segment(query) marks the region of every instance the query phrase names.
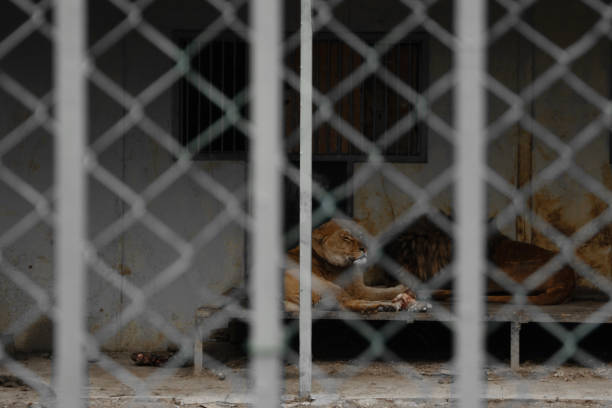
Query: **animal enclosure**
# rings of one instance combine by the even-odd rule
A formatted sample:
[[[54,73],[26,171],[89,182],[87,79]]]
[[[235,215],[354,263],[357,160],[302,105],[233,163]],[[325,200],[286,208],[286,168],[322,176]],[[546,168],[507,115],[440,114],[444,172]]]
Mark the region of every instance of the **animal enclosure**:
[[[473,407],[486,402],[512,405],[527,400],[583,401],[575,381],[551,393],[541,388],[558,372],[578,365],[595,391],[587,398],[605,407],[612,399],[604,384],[612,375],[605,343],[612,318],[612,150],[610,146],[612,6],[608,0],[493,0],[489,1],[415,0],[252,1],[238,0],[6,0],[0,12],[0,376],[0,402],[72,407],[116,403],[170,403],[179,396],[185,405],[225,402],[269,407],[311,401],[314,405],[371,398]],[[332,219],[354,222],[355,228],[343,236],[359,254],[341,253],[347,264],[334,263],[330,238],[316,230]],[[286,309],[288,275],[299,284],[297,301]],[[552,292],[550,304],[537,304],[532,296]],[[345,306],[370,301],[367,311]],[[486,295],[507,300],[488,304]]]

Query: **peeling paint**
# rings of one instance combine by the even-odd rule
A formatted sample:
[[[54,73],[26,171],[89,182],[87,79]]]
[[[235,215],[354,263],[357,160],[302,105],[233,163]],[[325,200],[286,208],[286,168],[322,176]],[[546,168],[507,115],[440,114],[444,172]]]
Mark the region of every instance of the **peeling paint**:
[[[128,276],[132,274],[132,271],[130,267],[124,264],[118,264],[115,268],[119,273],[122,276]]]

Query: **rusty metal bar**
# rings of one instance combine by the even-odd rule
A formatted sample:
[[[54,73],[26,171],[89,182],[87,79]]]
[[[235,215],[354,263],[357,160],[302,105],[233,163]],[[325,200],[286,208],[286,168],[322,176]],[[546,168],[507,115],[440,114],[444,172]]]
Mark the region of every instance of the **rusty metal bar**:
[[[56,407],[75,408],[85,406],[83,398],[86,374],[86,362],[84,354],[84,327],[86,274],[83,254],[85,238],[85,203],[86,179],[83,161],[86,139],[85,58],[85,2],[78,0],[63,0],[56,2],[55,10],[57,21],[55,52],[55,72],[57,119],[55,134],[55,166],[57,209],[55,221],[57,242],[55,271],[57,275],[56,287],[55,334],[54,382],[56,387]]]
[[[226,48],[227,42],[223,40],[220,41],[221,51],[221,81],[220,88],[223,93],[227,95],[226,83],[225,78],[226,66],[225,62],[226,56]],[[225,137],[226,129],[220,134],[220,150],[222,154],[224,151]],[[225,114],[226,108],[224,100],[221,107],[221,115]]]
[[[312,381],[312,327],[311,264],[312,244],[311,240],[312,230],[312,65],[313,56],[312,51],[312,0],[301,0],[300,57],[300,199],[300,258],[299,262],[300,290],[299,329],[299,374],[300,396],[304,398],[310,397]]]
[[[193,354],[194,352],[193,364],[194,362],[193,373],[194,375],[198,375],[202,374],[203,370],[203,357],[202,324],[199,318],[199,310],[196,310],[195,318],[194,337],[194,347]]]
[[[510,330],[511,330],[510,336],[511,348],[510,353],[511,357],[510,360],[511,370],[518,370],[520,365],[520,335],[521,323],[516,321],[512,321]]]
[[[252,28],[251,79],[253,119],[251,139],[251,183],[253,220],[251,224],[253,271],[250,287],[254,316],[251,322],[251,373],[253,381],[255,406],[261,408],[279,407],[282,387],[281,374],[282,335],[281,330],[281,252],[281,213],[281,148],[282,144],[281,131],[281,80],[281,54],[281,5],[279,0],[257,0],[251,3]]]
[[[484,344],[482,319],[484,307],[483,303],[484,241],[484,177],[485,173],[484,156],[485,148],[484,125],[484,64],[485,6],[483,0],[471,0],[461,3],[461,7],[456,8],[456,24],[458,37],[456,90],[454,103],[457,116],[457,129],[455,147],[457,167],[457,199],[458,215],[455,236],[455,244],[457,248],[456,270],[456,280],[458,284],[458,299],[456,324],[455,369],[458,376],[455,390],[461,408],[472,408],[481,406],[483,389],[482,369]]]

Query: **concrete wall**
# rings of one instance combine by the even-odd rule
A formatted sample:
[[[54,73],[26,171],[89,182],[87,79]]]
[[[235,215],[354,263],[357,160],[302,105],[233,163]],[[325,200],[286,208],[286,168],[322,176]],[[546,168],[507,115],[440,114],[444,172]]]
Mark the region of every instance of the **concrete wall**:
[[[245,272],[245,233],[238,225],[230,224],[208,245],[197,252],[197,258],[186,273],[150,299],[150,306],[180,330],[190,330],[194,308],[207,302],[199,297],[196,288],[206,285],[220,293],[242,282]],[[129,322],[118,322],[120,314],[131,302],[125,290],[114,286],[93,271],[88,272],[88,327],[95,333],[111,323],[119,323],[125,328],[103,343],[108,350],[163,348],[168,340],[141,317]],[[144,288],[165,268],[176,260],[176,252],[140,222],[99,251],[103,260],[120,274],[123,287],[129,284]],[[140,129],[126,127],[124,136],[108,147],[98,158],[101,165],[139,194],[174,163],[170,154]],[[95,61],[98,68],[132,94],[137,94],[171,67],[171,60],[133,31]],[[149,210],[186,240],[190,239],[224,207],[187,176],[183,176],[149,205]],[[489,146],[489,165],[513,185],[522,185],[554,159],[554,154],[526,128],[514,125]],[[571,233],[607,206],[564,175],[533,194],[532,208],[565,233]],[[550,65],[550,58],[512,30],[491,46],[488,65],[492,76],[513,91],[522,89]],[[564,140],[570,140],[599,113],[563,83],[556,83],[530,106],[534,118]],[[18,332],[17,347],[26,350],[49,349],[51,340],[51,325],[46,318],[24,318],[34,306],[33,300],[3,274],[0,280],[0,330]],[[373,231],[379,231],[408,209],[413,202],[403,191],[376,172],[355,190],[354,215]],[[53,293],[53,230],[42,222],[3,250],[3,259],[23,272],[48,293]],[[49,41],[36,34],[0,61],[0,69],[14,77],[35,94],[43,97],[51,88],[51,51]],[[52,186],[52,138],[46,131],[38,129],[2,158],[2,163],[43,193]],[[573,43],[593,22],[593,17],[579,1],[545,2],[532,10],[527,18],[562,47]],[[337,18],[357,32],[384,32],[399,22],[407,9],[389,0],[373,3],[368,0],[346,0],[336,11]],[[194,0],[156,1],[144,17],[168,36],[175,30],[202,29],[215,14],[204,2]],[[453,163],[452,145],[430,128],[428,136],[428,163],[395,165],[398,170],[422,187]],[[92,238],[127,212],[130,206],[90,176],[89,207],[89,234]],[[571,67],[602,96],[608,97],[610,51],[603,40]],[[121,106],[93,84],[90,88],[90,136],[93,143],[126,113]],[[578,166],[612,189],[612,175],[608,161],[608,135],[603,132],[575,155]],[[611,263],[612,232],[605,229],[580,252],[586,260],[605,276],[612,277]],[[195,162],[232,192],[245,185],[246,165],[238,162]],[[19,195],[0,181],[0,231],[6,230],[32,209]],[[91,1],[90,42],[94,42],[122,20],[121,14],[106,2]],[[452,51],[433,37],[429,41],[429,75],[431,84],[445,75],[453,64]],[[28,111],[0,90],[0,134],[5,135],[29,116]],[[172,92],[168,90],[159,95],[146,109],[148,116],[169,133],[173,128]],[[530,226],[528,217],[506,228],[508,234],[546,246],[551,244]],[[439,1],[429,14],[440,25],[452,31],[451,1]],[[452,123],[452,92],[447,92],[433,104],[433,112],[448,123]],[[489,215],[495,215],[509,204],[508,198],[489,188]],[[452,188],[446,188],[431,200],[434,205],[447,212],[452,210]],[[19,22],[19,13],[8,11],[0,16],[1,37]],[[492,122],[508,108],[503,102],[489,94],[489,117]],[[295,3],[286,3],[287,31],[298,27],[298,10]],[[492,6],[491,23],[503,15],[500,9]]]
[[[565,174],[534,193],[533,206],[537,213],[563,233],[569,236],[608,207],[607,203],[588,191],[580,182]],[[569,142],[597,120],[602,113],[598,107],[591,104],[565,83],[558,81],[536,100],[533,106],[534,115],[539,122],[565,142]],[[553,2],[546,0],[533,9],[533,17],[539,24],[543,33],[553,36],[556,44],[566,48],[587,32],[599,16],[578,2],[569,2],[565,8],[554,7]],[[610,99],[610,42],[601,39],[572,65],[572,71],[577,75],[601,97]],[[607,188],[612,188],[612,169],[609,159],[609,131],[605,129],[596,133],[586,145],[580,147],[575,155],[575,162],[578,167]],[[588,264],[607,277],[612,277],[612,231],[608,225],[578,250],[578,254]],[[556,155],[545,144],[534,139],[532,154],[534,176],[545,168]],[[550,57],[534,49],[534,75],[543,72],[550,64]],[[543,246],[555,248],[541,233],[533,231],[533,242]],[[582,280],[582,284],[590,286],[589,282]]]
[[[532,192],[533,196],[529,203],[535,212],[564,234],[568,236],[609,207],[606,203],[569,176],[565,174],[553,180],[547,180],[544,187]],[[511,184],[521,186],[534,178],[557,157],[556,153],[535,135],[530,127],[516,124],[490,144],[488,150],[488,165]],[[489,46],[488,64],[489,74],[514,93],[521,91],[550,68],[553,62],[552,57],[512,29]],[[601,110],[587,101],[563,81],[556,81],[551,87],[536,98],[528,106],[529,113],[538,123],[568,143],[601,115]],[[524,14],[523,18],[558,46],[565,48],[577,41],[593,27],[599,16],[580,1],[555,2],[541,0]],[[375,174],[363,185],[356,190],[355,203],[356,214],[372,232],[379,231],[412,206],[412,202],[404,192],[380,174]],[[572,71],[603,98],[610,98],[610,43],[600,38],[590,50],[579,57],[571,66]],[[575,152],[575,164],[598,182],[612,190],[612,170],[609,160],[609,132],[603,129]],[[452,163],[452,147],[439,135],[429,130],[429,160],[427,164],[395,164],[397,169],[419,185],[424,186]],[[577,251],[578,255],[596,271],[612,279],[612,228],[604,228]],[[527,214],[518,218],[515,224],[506,225],[503,231],[510,236],[552,249],[558,249],[545,236],[531,226],[531,217]],[[433,82],[448,71],[452,63],[452,56],[444,45],[432,39],[431,44],[430,74]],[[510,204],[510,200],[489,185],[488,192],[488,217],[494,216]],[[491,124],[509,108],[506,104],[489,91],[488,98],[488,119]],[[434,104],[433,111],[442,119],[449,120],[452,116],[452,102],[450,93],[441,98]],[[431,11],[431,17],[447,29],[452,30],[450,7],[439,7]],[[432,198],[432,204],[449,213],[452,207],[452,192],[448,189]],[[504,15],[504,10],[491,1],[489,13],[489,23],[493,24]],[[578,283],[583,286],[595,286],[582,277]],[[388,22],[391,27],[394,17],[389,17]]]
[[[151,283],[162,270],[177,260],[177,252],[142,223],[137,223],[100,250],[100,256],[109,267],[119,272],[122,282],[117,288],[91,269],[88,274],[88,327],[94,333],[112,323],[120,323],[125,328],[102,344],[108,350],[164,348],[167,341],[143,316],[130,321],[120,321],[120,314],[132,302],[123,287],[130,285],[142,288]],[[158,312],[180,330],[188,330],[192,325],[195,308],[206,303],[198,289],[205,286],[218,294],[242,283],[245,270],[245,232],[240,226],[230,221],[208,245],[196,251],[195,259],[184,274],[149,299],[148,307]],[[137,127],[125,126],[125,137],[119,138],[98,156],[100,165],[135,192],[139,194],[176,162],[168,151]],[[132,95],[137,95],[171,67],[171,61],[139,34],[132,32],[96,59],[98,69]],[[185,240],[190,240],[223,210],[225,206],[184,174],[147,206],[148,210]],[[45,317],[22,322],[24,331],[11,329],[34,305],[33,300],[2,274],[0,280],[0,330],[20,332],[15,339],[18,348],[29,350],[49,350],[52,339],[50,321]],[[51,294],[53,289],[53,230],[44,224],[35,227],[13,244],[3,249],[3,258]],[[1,69],[18,80],[40,97],[51,90],[51,50],[49,42],[39,34],[21,44],[2,61]],[[3,163],[39,191],[44,192],[52,186],[53,163],[51,135],[38,129],[3,157]],[[214,15],[202,1],[159,1],[147,11],[146,18],[169,36],[177,29],[201,29],[209,23],[203,17]],[[89,176],[88,234],[93,238],[125,214],[130,206],[93,177]],[[90,85],[89,131],[92,144],[127,113],[122,106],[95,85]],[[229,191],[237,191],[246,184],[246,166],[239,162],[196,162],[195,167],[208,173]],[[107,2],[91,1],[90,43],[94,43],[121,21],[121,14]],[[4,231],[32,209],[16,193],[0,182],[0,228]],[[160,128],[170,133],[173,127],[172,92],[172,86],[146,107],[146,113]],[[0,133],[5,135],[28,116],[28,111],[0,92]],[[20,18],[20,14],[7,12],[0,19],[9,21]]]

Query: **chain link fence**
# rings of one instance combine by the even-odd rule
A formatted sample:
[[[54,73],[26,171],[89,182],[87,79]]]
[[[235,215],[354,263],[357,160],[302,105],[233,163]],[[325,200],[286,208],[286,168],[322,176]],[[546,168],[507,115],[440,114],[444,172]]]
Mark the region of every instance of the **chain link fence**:
[[[363,0],[249,2],[242,0],[96,0],[91,2],[7,0],[0,15],[0,262],[1,403],[63,407],[246,404],[264,407],[303,404],[402,404],[477,406],[487,400],[512,407],[531,400],[611,401],[605,385],[612,373],[605,349],[605,323],[612,322],[612,239],[610,119],[611,6],[605,1],[508,0],[461,2],[442,0],[371,2]],[[339,267],[323,255],[334,244],[320,231],[331,220],[346,228],[366,257]],[[586,370],[587,393],[576,378],[552,392],[540,387],[575,362]],[[521,369],[520,350],[527,350],[538,362]],[[289,297],[289,280],[299,283],[297,300]],[[353,291],[355,279],[363,288],[361,298]],[[311,268],[327,271],[311,277]]]

